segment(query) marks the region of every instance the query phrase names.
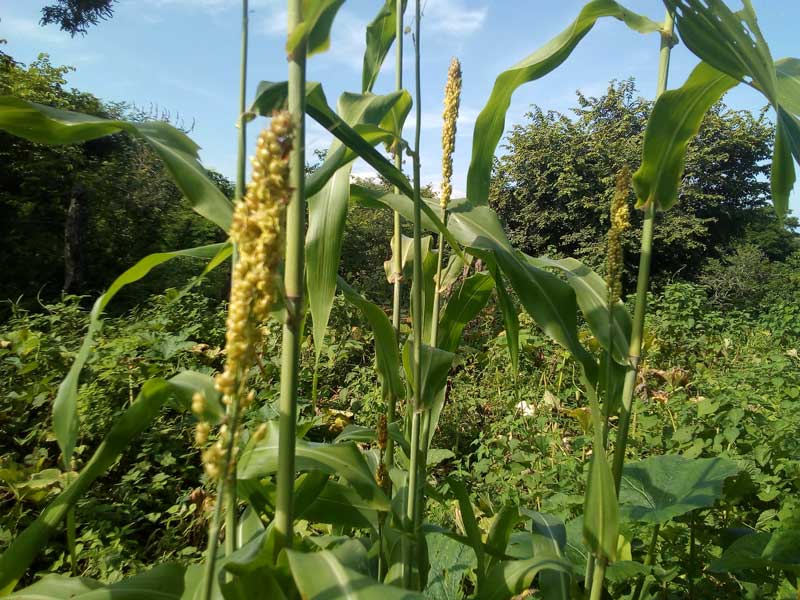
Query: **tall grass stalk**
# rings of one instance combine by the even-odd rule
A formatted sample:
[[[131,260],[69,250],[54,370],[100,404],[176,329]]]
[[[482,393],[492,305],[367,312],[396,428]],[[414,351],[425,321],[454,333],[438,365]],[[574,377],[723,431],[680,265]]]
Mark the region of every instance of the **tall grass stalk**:
[[[629,349],[630,367],[626,373],[623,388],[619,425],[616,437],[612,471],[618,495],[620,486],[632,411],[632,403],[641,355],[652,252],[652,245],[655,215],[655,205],[650,201],[644,208],[644,217],[634,313]],[[671,50],[673,43],[674,21],[672,14],[667,10],[661,35],[661,40],[656,99],[666,90],[667,85]]]
[[[402,552],[403,562],[403,585],[410,589],[412,581],[412,539],[416,540],[417,491],[419,470],[422,399],[421,378],[422,372],[423,294],[423,281],[421,224],[420,156],[421,120],[420,44],[420,27],[421,13],[420,0],[415,0],[414,49],[415,101],[415,137],[413,157],[413,257],[412,313],[413,347],[412,365],[413,369],[413,398],[410,404],[412,429],[411,434],[405,521],[406,534],[403,538]],[[413,534],[410,539],[408,534]]]
[[[392,323],[398,341],[399,337],[401,311],[402,273],[403,269],[402,248],[401,219],[399,212],[394,211],[393,220],[392,254],[393,266],[393,290]],[[399,92],[403,90],[403,28],[404,24],[403,9],[403,0],[396,0],[396,17],[395,28],[396,32],[395,49],[395,89]],[[389,436],[384,457],[387,474],[394,465],[394,441]],[[390,393],[387,404],[387,425],[394,422],[396,410],[396,398],[394,394]],[[402,148],[398,142],[394,148],[394,163],[398,170],[402,171]],[[391,495],[391,478],[387,476],[387,492]],[[397,133],[398,138],[402,138],[402,126]],[[395,185],[394,193],[399,195],[400,191]]]
[[[245,195],[246,175],[246,136],[247,120],[245,116],[247,95],[247,76],[249,13],[249,0],[242,0],[242,19],[240,61],[240,77],[238,131],[237,171],[236,177],[235,194],[237,201]],[[237,522],[238,502],[235,469],[228,477],[227,486],[225,516],[225,552],[228,556],[235,551],[237,544]],[[235,266],[237,259],[237,251],[235,243],[232,254],[232,266]]]
[[[275,552],[292,545],[293,529],[293,490],[295,475],[296,420],[300,346],[303,320],[305,199],[304,180],[305,154],[305,102],[306,44],[302,43],[289,58],[288,105],[294,127],[294,141],[290,159],[290,173],[289,177],[292,195],[286,214],[286,247],[284,284],[286,308],[286,318],[283,329],[280,396],[279,409],[279,449],[275,525],[276,541]],[[302,0],[288,0],[288,31],[289,35],[303,21]]]
[[[636,296],[632,331],[629,346],[629,356],[630,366],[625,375],[620,410],[620,422],[616,438],[612,470],[617,496],[619,491],[629,428],[633,395],[641,356],[645,312],[651,262],[655,207],[650,201],[644,208],[644,220],[641,244]],[[656,99],[665,91],[667,84],[671,48],[673,44],[674,19],[671,13],[667,10],[664,21],[661,36]],[[605,574],[608,562],[605,557],[595,560],[593,556],[587,565],[586,580],[586,587],[590,589],[590,600],[598,600],[602,599]],[[611,401],[606,397],[606,403]]]

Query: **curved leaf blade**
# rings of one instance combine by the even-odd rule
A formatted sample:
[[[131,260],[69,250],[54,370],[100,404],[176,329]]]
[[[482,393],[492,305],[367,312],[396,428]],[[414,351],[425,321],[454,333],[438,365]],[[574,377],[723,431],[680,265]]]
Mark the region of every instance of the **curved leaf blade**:
[[[448,301],[441,317],[439,328],[439,337],[437,345],[440,349],[450,352],[456,352],[460,343],[463,331],[466,325],[476,317],[488,302],[495,287],[495,281],[489,273],[479,272],[465,279]]]
[[[648,120],[644,138],[642,164],[632,177],[639,207],[654,203],[657,209],[666,210],[678,200],[678,190],[684,167],[686,151],[690,141],[697,133],[706,113],[725,93],[737,83],[735,79],[715,69],[706,63],[700,63],[692,72],[682,87],[665,92],[659,97]]]
[[[392,324],[382,309],[359,294],[339,276],[338,284],[346,300],[360,310],[369,323],[374,335],[376,358],[376,368],[381,381],[384,398],[387,394],[391,394],[398,398],[403,398],[405,394],[405,387],[402,381],[399,368],[400,362],[397,339]]]
[[[65,464],[69,464],[78,437],[79,419],[77,404],[78,386],[80,374],[90,355],[94,342],[94,337],[102,326],[101,316],[103,311],[119,290],[129,284],[137,281],[144,277],[155,267],[171,259],[182,256],[214,260],[227,244],[221,243],[178,251],[157,253],[145,257],[118,277],[95,302],[91,311],[88,330],[77,355],[69,371],[59,387],[53,406],[53,426],[56,439],[62,452]]]
[[[367,92],[372,90],[386,56],[397,36],[396,26],[397,14],[397,0],[385,0],[385,4],[381,8],[376,16],[366,28],[366,48],[363,60],[362,79],[362,91]],[[402,0],[402,11],[405,12],[407,0]]]
[[[389,502],[377,484],[363,456],[354,443],[344,443],[333,445],[314,443],[298,440],[296,446],[296,471],[318,471],[343,478],[349,482],[362,498],[371,501],[375,510],[389,510]],[[278,448],[279,434],[275,422],[269,422],[266,434],[263,439],[248,445],[239,459],[237,474],[238,479],[255,479],[277,472],[278,464]]]
[[[593,333],[606,350],[611,349],[615,361],[623,365],[629,364],[628,356],[630,335],[632,327],[631,316],[620,301],[616,302],[612,311],[612,319],[609,323],[608,289],[604,279],[578,259],[570,258],[557,260],[541,257],[531,259],[531,263],[538,267],[557,269],[565,274],[568,282],[575,292],[578,305]]]
[[[179,385],[173,384],[171,380],[153,379],[144,384],[136,400],[115,422],[106,436],[79,474],[42,512],[36,520],[15,538],[0,557],[0,590],[12,588],[52,536],[60,531],[59,525],[68,511],[86,491],[94,481],[109,469],[129,444],[131,440],[149,426],[165,402],[174,397],[184,393],[185,379]]]
[[[490,570],[487,577],[484,593],[479,593],[478,598],[482,600],[506,600],[530,588],[535,576],[542,571],[554,571],[568,574],[572,571],[570,564],[565,560],[555,556],[549,557],[544,556],[525,560],[502,561]]]
[[[310,600],[329,600],[335,598],[343,600],[422,600],[424,596],[394,586],[384,585],[341,564],[332,551],[326,550],[310,553],[305,553],[289,550],[287,554],[292,575],[303,598]]]
[[[33,142],[52,144],[74,144],[121,132],[140,137],[150,145],[164,162],[166,167],[179,189],[187,198],[195,211],[227,232],[230,228],[233,209],[231,203],[208,176],[198,159],[198,146],[184,133],[164,122],[135,123],[117,120],[109,120],[54,108],[6,96],[0,98],[0,129]]]
[[[542,47],[497,77],[489,99],[476,121],[473,136],[473,151],[467,179],[467,196],[473,204],[478,205],[487,203],[493,157],[505,126],[505,119],[514,91],[522,85],[545,76],[565,61],[584,36],[591,30],[598,18],[613,17],[624,22],[633,29],[641,33],[650,33],[660,31],[661,25],[628,10],[612,0],[593,0],[586,4],[572,24]]]

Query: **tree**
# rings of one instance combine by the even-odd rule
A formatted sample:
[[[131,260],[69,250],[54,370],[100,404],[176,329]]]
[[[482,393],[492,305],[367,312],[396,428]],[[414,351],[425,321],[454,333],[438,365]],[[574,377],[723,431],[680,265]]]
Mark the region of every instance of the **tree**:
[[[0,299],[25,297],[31,302],[38,294],[46,299],[55,297],[63,290],[82,294],[95,293],[105,288],[118,274],[149,253],[223,241],[225,234],[193,212],[167,173],[161,160],[145,142],[121,133],[78,145],[54,146],[35,144],[0,132],[0,249],[5,259],[4,277],[0,281]],[[122,104],[102,103],[96,96],[65,87],[65,76],[71,68],[53,66],[46,55],[42,55],[28,66],[13,62],[5,65],[0,80],[0,93],[60,108],[88,113],[101,117],[134,120],[153,119],[151,115]],[[180,285],[199,268],[196,263],[174,264],[159,282],[161,290],[165,285]],[[221,190],[232,197],[232,184],[219,174],[212,174]]]
[[[95,25],[100,21],[109,19],[113,14],[113,5],[116,0],[57,0],[55,4],[49,5],[42,8],[42,17],[40,21],[42,26],[55,23],[59,25],[62,31],[67,31],[73,37],[77,34],[86,35],[87,27]]]
[[[529,254],[574,255],[602,272],[610,201],[616,173],[626,164],[635,171],[640,161],[642,139],[652,104],[638,96],[633,80],[612,82],[604,96],[588,97],[578,92],[572,118],[554,111],[546,112],[536,106],[527,116],[529,122],[514,127],[508,137],[507,153],[496,161],[490,203],[497,210],[514,244]],[[653,274],[656,282],[676,276],[695,279],[707,257],[720,257],[742,241],[771,243],[761,250],[778,259],[796,248],[796,234],[781,224],[767,206],[770,198],[766,175],[775,130],[764,114],[754,115],[745,111],[733,111],[720,104],[710,111],[689,150],[679,204],[668,212],[659,214],[654,243]],[[634,226],[627,231],[624,244],[628,283],[638,261],[640,227]],[[631,209],[633,223],[641,222],[641,212]],[[786,220],[789,226],[797,225],[794,220]]]

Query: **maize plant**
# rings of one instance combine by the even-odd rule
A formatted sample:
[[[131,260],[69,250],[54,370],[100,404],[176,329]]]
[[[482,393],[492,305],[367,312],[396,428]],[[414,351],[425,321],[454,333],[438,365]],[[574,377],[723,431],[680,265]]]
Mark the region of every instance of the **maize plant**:
[[[749,1],[736,13],[721,0],[664,0],[665,19],[657,23],[610,0],[591,0],[559,35],[499,75],[474,126],[466,198],[452,198],[453,153],[462,77],[470,78],[470,66],[452,60],[444,94],[441,197],[425,197],[420,174],[421,99],[440,90],[421,90],[420,58],[425,48],[425,22],[420,0],[376,0],[377,15],[367,28],[361,92],[342,94],[334,110],[320,82],[306,81],[306,63],[325,50],[343,0],[287,0],[286,81],[261,81],[254,99],[246,96],[248,5],[243,1],[237,196],[232,204],[218,190],[197,159],[197,144],[167,123],[104,120],[7,97],[0,98],[0,129],[40,144],[73,144],[120,132],[150,143],[195,211],[229,234],[225,243],[146,256],[124,273],[95,301],[84,343],[60,385],[51,415],[65,471],[71,466],[81,426],[77,400],[80,374],[89,356],[105,310],[118,291],[176,256],[205,260],[204,273],[229,260],[233,262],[224,371],[213,377],[193,371],[148,381],[70,483],[0,555],[0,594],[15,598],[235,598],[384,599],[425,597],[430,567],[426,533],[440,532],[475,555],[466,592],[476,599],[509,599],[534,590],[543,597],[601,599],[609,594],[608,580],[629,580],[637,600],[659,575],[654,563],[661,525],[688,511],[713,504],[725,480],[739,470],[731,461],[663,456],[625,466],[626,450],[643,338],[656,212],[668,210],[678,199],[686,151],[706,112],[729,90],[742,82],[761,92],[775,112],[776,133],[770,179],[775,211],[785,215],[800,153],[800,59],[773,60]],[[658,84],[638,169],[617,174],[605,279],[574,258],[529,257],[512,246],[488,200],[493,157],[505,128],[506,113],[516,89],[542,79],[565,62],[600,19],[619,19],[634,33],[651,36]],[[435,482],[429,477],[428,459],[464,328],[494,297],[505,326],[511,365],[519,365],[519,308],[575,359],[591,417],[593,438],[582,520],[583,561],[568,556],[565,524],[553,516],[511,503],[497,512],[487,532],[481,530],[465,481],[454,475]],[[74,553],[76,523],[71,511],[78,500],[150,423],[168,401],[195,415],[197,455],[216,490],[205,558],[200,564],[159,564],[127,580],[111,583],[53,574],[19,591],[16,585],[51,539],[66,532]],[[308,442],[298,420],[299,355],[301,344],[311,335],[318,363],[337,290],[368,322],[374,333],[376,373],[385,409],[373,426],[349,426],[331,443]],[[390,314],[339,277],[346,218],[351,205],[394,213],[393,230],[386,233],[393,301]],[[248,377],[261,356],[265,323],[272,318],[282,324],[279,419],[244,427],[259,401]],[[644,219],[633,315],[621,302],[621,234],[629,227],[628,200],[633,194]],[[665,474],[678,477],[682,495],[641,514],[620,510],[620,489],[638,480],[644,489]],[[646,559],[640,563],[620,556],[620,523],[637,519],[654,527]],[[334,136],[320,169],[305,174],[305,124],[311,118]],[[685,82],[668,87],[670,48],[683,42],[699,61]],[[352,164],[359,157],[393,186],[392,192],[376,191],[351,182]],[[429,502],[458,507],[458,530],[444,530],[425,521]],[[372,90],[391,46],[395,45],[395,90],[381,95]],[[414,80],[407,90],[402,77],[404,18],[411,23]],[[246,182],[247,129],[262,119],[250,182]],[[579,334],[579,319],[586,323],[598,345],[590,347]],[[411,330],[401,327],[405,293],[409,298]],[[414,140],[404,138],[404,123],[413,112]],[[409,222],[414,236],[402,236],[401,222]],[[410,158],[410,174],[403,171],[403,156]]]

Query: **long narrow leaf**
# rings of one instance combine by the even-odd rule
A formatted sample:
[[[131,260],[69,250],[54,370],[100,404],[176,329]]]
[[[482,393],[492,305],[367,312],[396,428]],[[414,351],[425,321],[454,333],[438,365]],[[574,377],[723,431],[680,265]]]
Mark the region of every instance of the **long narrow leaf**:
[[[102,326],[101,316],[106,307],[120,289],[129,284],[138,281],[149,273],[155,267],[167,261],[180,256],[208,259],[213,259],[227,245],[223,243],[172,252],[154,253],[142,259],[116,279],[102,296],[97,299],[90,313],[89,327],[80,349],[68,373],[60,385],[53,406],[53,423],[55,436],[64,457],[65,463],[69,463],[77,440],[79,424],[77,405],[78,386],[80,374],[92,350],[95,335]]]
[[[366,92],[371,91],[377,78],[384,60],[397,36],[396,25],[397,14],[396,9],[397,4],[396,0],[385,0],[385,4],[381,8],[376,16],[366,29],[366,48],[363,61],[362,80],[362,91]],[[407,0],[403,0],[402,9],[404,13],[407,4]]]
[[[158,121],[138,123],[103,119],[79,113],[49,107],[7,96],[0,97],[0,129],[33,142],[49,144],[74,144],[121,132],[125,132],[145,140],[161,158],[177,186],[186,197],[195,211],[227,232],[230,227],[232,216],[232,205],[209,177],[197,158],[199,147],[185,134],[167,123]]]
[[[15,538],[0,558],[0,591],[11,589],[45,546],[50,537],[61,531],[60,524],[67,512],[88,489],[93,482],[108,470],[136,436],[149,426],[165,402],[185,393],[186,378],[177,385],[171,380],[153,379],[144,384],[136,400],[115,422],[103,441],[78,475],[44,510],[34,522]]]
[[[467,196],[474,205],[487,203],[493,157],[505,126],[505,118],[514,91],[523,84],[543,77],[564,62],[585,35],[591,30],[598,18],[613,17],[624,22],[633,29],[641,33],[657,32],[661,29],[659,24],[626,9],[613,0],[593,0],[584,6],[576,20],[566,29],[535,52],[498,76],[488,101],[476,120],[473,136],[473,152],[467,180]]]
[[[738,81],[705,63],[700,63],[692,72],[683,87],[663,93],[657,101],[648,121],[644,139],[642,164],[633,176],[633,182],[639,207],[653,202],[658,209],[667,210],[678,200],[678,190],[685,162],[686,150],[690,141],[696,134],[706,113]]]

